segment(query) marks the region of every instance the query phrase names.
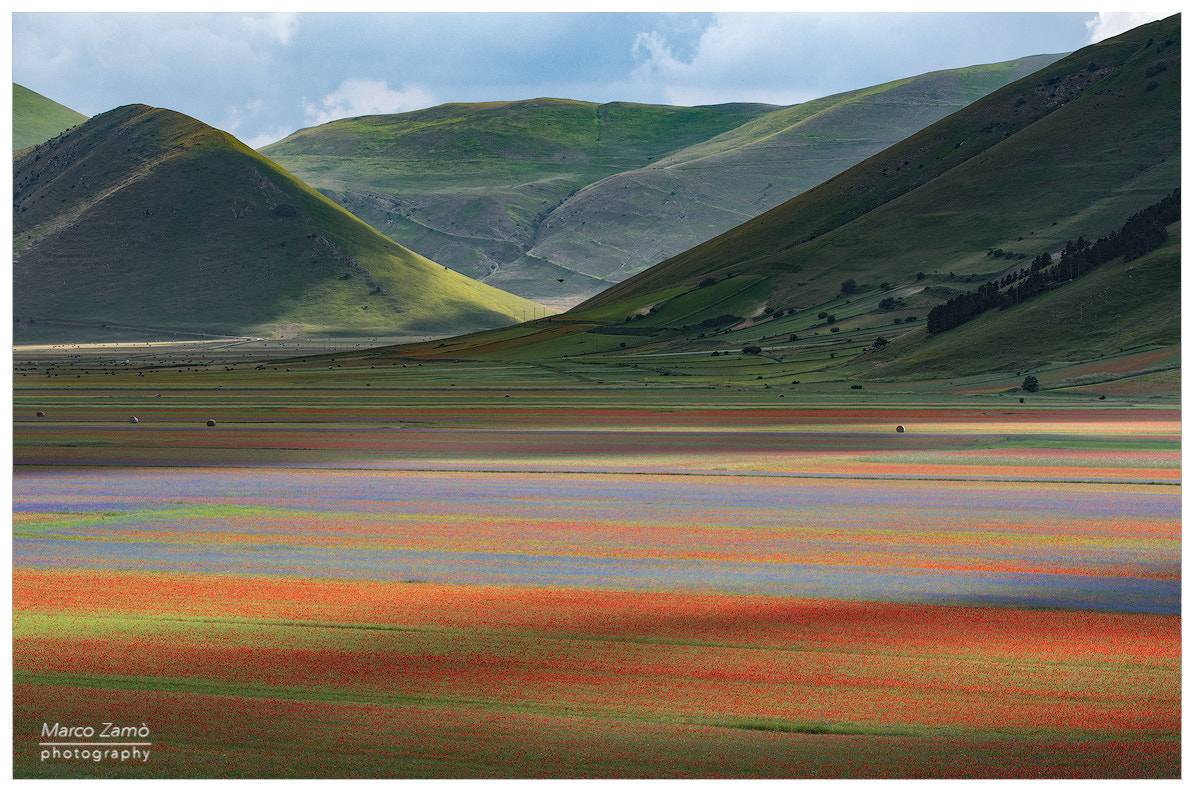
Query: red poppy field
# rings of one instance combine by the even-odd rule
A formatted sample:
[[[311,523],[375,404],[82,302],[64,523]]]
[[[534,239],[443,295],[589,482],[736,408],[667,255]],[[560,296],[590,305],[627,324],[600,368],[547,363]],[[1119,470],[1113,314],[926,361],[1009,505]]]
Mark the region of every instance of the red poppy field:
[[[1171,778],[1180,776],[1180,412],[1175,408],[1065,405],[738,407],[700,396],[606,408],[591,399],[524,393],[509,400],[476,390],[412,398],[273,386],[250,393],[170,390],[157,383],[117,394],[104,388],[18,387],[14,408],[14,772],[18,777],[795,778]],[[107,724],[129,727],[148,758],[61,756]]]

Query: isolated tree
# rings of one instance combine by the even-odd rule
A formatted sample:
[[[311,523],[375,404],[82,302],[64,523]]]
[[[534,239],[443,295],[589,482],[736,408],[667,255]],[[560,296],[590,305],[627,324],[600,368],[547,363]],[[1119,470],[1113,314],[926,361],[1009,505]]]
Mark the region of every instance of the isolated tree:
[[[1033,393],[1039,391],[1039,381],[1034,375],[1027,375],[1022,384],[1022,389],[1027,392]]]
[[[841,283],[841,293],[846,295],[854,293],[857,287],[856,282],[852,279],[847,279]]]
[[[755,345],[749,345],[742,348],[742,353],[750,355],[759,355],[762,351],[762,347]]]

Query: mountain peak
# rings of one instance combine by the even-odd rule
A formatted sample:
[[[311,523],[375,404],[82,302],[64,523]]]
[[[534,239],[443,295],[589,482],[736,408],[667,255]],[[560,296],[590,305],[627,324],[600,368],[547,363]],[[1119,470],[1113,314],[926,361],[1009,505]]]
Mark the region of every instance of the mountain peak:
[[[237,335],[272,335],[280,333],[441,334],[510,324],[539,306],[455,274],[384,237],[230,135],[175,111],[135,103],[103,113],[61,136],[26,151],[14,161],[14,312],[19,321],[103,323]]]

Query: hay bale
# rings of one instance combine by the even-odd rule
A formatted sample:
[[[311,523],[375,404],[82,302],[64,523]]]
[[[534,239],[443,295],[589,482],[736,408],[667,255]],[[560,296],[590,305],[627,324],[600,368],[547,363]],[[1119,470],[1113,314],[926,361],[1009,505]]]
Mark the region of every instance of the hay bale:
[[[135,424],[139,423],[139,419],[135,416],[131,416],[128,423]]]
[[[45,417],[45,412],[38,410],[35,416],[40,418]]]
[[[897,425],[896,430],[897,433],[904,433],[906,428],[902,425]]]
[[[214,427],[217,423],[213,420],[207,420],[206,422],[206,426],[210,427]]]

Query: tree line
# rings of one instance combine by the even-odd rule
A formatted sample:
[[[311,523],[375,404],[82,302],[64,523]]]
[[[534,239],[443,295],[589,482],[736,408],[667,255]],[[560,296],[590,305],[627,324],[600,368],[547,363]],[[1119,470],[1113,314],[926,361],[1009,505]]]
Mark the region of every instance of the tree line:
[[[1180,219],[1180,188],[1176,188],[1167,197],[1131,216],[1121,229],[1091,243],[1082,237],[1067,241],[1057,261],[1047,252],[1037,256],[1027,268],[1022,268],[998,281],[990,281],[973,292],[957,295],[929,312],[926,332],[933,334],[953,329],[987,310],[1006,308],[1076,279],[1099,265],[1121,257],[1126,261],[1131,261],[1161,246],[1169,239],[1166,226]]]

